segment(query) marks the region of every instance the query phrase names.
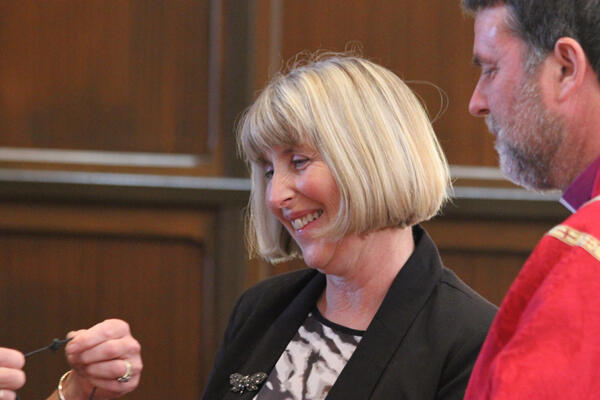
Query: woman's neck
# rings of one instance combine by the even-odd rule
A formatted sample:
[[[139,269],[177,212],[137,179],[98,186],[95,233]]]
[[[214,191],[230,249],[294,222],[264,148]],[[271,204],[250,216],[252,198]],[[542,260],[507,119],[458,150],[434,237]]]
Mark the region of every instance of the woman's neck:
[[[344,238],[349,251],[354,250],[347,259],[347,265],[342,268],[344,274],[326,274],[327,280],[326,287],[317,305],[322,315],[327,319],[340,325],[359,330],[366,330],[382,302],[394,279],[414,250],[414,243],[412,233],[412,229],[410,227],[402,229],[390,228],[374,232],[354,238]]]

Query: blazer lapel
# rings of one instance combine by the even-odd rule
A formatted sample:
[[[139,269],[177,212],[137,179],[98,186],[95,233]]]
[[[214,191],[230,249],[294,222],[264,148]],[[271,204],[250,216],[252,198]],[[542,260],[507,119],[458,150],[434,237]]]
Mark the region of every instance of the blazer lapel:
[[[369,399],[388,364],[401,344],[412,323],[433,291],[436,284],[441,277],[441,261],[433,243],[425,231],[418,226],[413,229],[416,243],[414,252],[395,278],[384,300],[358,346],[327,396],[327,400]]]
[[[245,363],[240,371],[231,371],[231,373],[237,372],[243,375],[251,375],[258,372],[262,372],[269,374],[276,362],[312,309],[323,290],[325,285],[325,278],[323,274],[318,273],[313,278],[275,321],[270,327],[265,327],[266,331],[263,337],[257,344],[250,357]],[[241,400],[252,399],[258,392],[246,392],[241,395],[237,393],[229,391],[223,400]]]

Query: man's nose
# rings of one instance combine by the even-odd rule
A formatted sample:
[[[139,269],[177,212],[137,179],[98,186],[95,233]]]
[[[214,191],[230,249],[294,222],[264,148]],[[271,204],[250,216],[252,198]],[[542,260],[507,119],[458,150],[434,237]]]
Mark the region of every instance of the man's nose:
[[[489,113],[489,109],[486,96],[482,92],[480,87],[480,83],[478,83],[474,90],[471,98],[469,104],[469,111],[473,116],[478,117],[486,117]]]

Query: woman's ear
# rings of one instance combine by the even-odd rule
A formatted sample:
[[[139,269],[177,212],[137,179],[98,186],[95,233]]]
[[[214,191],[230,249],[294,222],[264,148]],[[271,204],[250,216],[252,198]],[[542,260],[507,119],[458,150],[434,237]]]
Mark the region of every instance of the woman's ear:
[[[563,101],[570,97],[583,83],[588,65],[588,61],[584,51],[580,44],[575,39],[568,37],[564,37],[557,40],[554,47],[553,58],[555,63],[554,85],[556,89],[556,97],[558,101]]]

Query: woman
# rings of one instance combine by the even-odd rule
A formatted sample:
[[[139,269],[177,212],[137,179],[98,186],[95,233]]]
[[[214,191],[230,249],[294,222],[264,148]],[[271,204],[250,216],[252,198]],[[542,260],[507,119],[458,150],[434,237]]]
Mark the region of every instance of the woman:
[[[73,400],[106,399],[119,397],[135,389],[138,385],[142,368],[142,363],[139,343],[131,335],[128,324],[123,321],[111,318],[88,329],[71,332],[66,336],[71,339],[66,345],[65,352],[72,369],[63,375],[60,379],[57,390],[47,399],[58,400]],[[16,398],[16,391],[25,384],[25,375],[22,369],[25,363],[25,359],[22,353],[12,349],[0,348],[0,400],[12,400]]]
[[[310,268],[265,280],[242,295],[233,312],[204,395],[204,399],[443,399],[462,399],[471,369],[496,309],[441,265],[436,248],[425,231],[417,224],[435,215],[447,197],[450,185],[447,165],[426,113],[410,89],[392,72],[362,58],[340,55],[322,56],[272,80],[241,119],[239,144],[251,167],[252,190],[249,211],[249,241],[251,250],[273,262],[300,256]]]

